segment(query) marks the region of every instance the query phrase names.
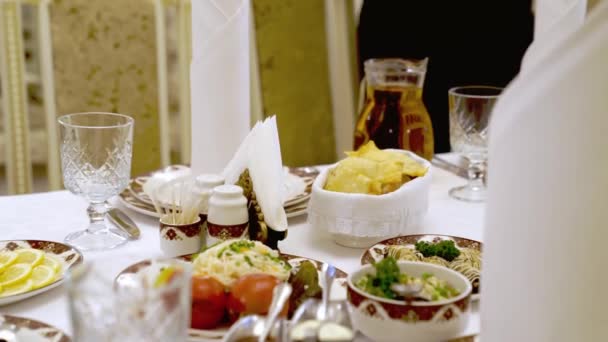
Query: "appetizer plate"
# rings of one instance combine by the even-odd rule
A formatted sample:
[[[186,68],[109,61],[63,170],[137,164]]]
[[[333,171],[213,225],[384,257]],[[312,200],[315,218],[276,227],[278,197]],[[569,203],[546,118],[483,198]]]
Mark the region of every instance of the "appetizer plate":
[[[13,251],[18,249],[29,248],[41,250],[54,256],[58,260],[62,262],[61,273],[54,282],[38,289],[19,294],[4,297],[0,297],[0,306],[6,305],[12,303],[28,298],[47,291],[61,284],[64,280],[64,276],[68,270],[83,261],[83,256],[78,250],[68,245],[59,242],[35,240],[6,240],[0,242],[0,251]]]
[[[361,258],[361,264],[363,265],[377,262],[387,256],[389,246],[396,245],[414,248],[417,241],[438,242],[445,240],[453,240],[457,248],[468,248],[482,252],[482,243],[478,241],[468,239],[460,237],[445,235],[423,234],[420,235],[411,235],[401,236],[384,240],[374,245],[365,251]],[[480,294],[474,290],[471,299],[473,300],[479,300]]]
[[[4,321],[5,323],[14,325],[18,331],[17,333],[18,341],[39,342],[71,342],[71,338],[58,328],[36,320],[16,316],[6,315],[0,315],[0,322]]]
[[[221,339],[227,332],[230,327],[224,327],[220,328],[207,330],[199,329],[189,329],[189,341],[207,341],[207,339]],[[337,268],[336,277],[331,287],[330,298],[333,300],[346,300],[346,295],[347,273]],[[316,265],[319,274],[319,280],[322,285],[323,282],[321,268],[323,263],[314,259],[281,253],[281,257],[288,262],[292,267],[296,268],[302,261],[309,261]],[[128,267],[118,274],[116,278],[116,282],[120,282],[122,277],[128,278],[133,274],[139,273],[147,268],[151,264],[151,260],[144,260]],[[180,258],[187,261],[191,261],[199,254],[192,254],[179,257]]]

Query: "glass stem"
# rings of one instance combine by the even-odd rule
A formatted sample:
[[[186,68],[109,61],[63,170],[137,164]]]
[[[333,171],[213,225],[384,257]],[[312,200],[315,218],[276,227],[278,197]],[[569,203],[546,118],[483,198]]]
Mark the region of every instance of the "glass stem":
[[[485,164],[483,161],[475,160],[469,160],[468,171],[469,187],[473,190],[482,190],[485,186]]]
[[[108,206],[107,206],[106,202],[94,202],[96,203],[91,203],[87,209],[87,212],[89,216],[90,222],[89,226],[86,230],[90,233],[94,233],[98,232],[107,228],[105,224],[105,216],[108,210]]]

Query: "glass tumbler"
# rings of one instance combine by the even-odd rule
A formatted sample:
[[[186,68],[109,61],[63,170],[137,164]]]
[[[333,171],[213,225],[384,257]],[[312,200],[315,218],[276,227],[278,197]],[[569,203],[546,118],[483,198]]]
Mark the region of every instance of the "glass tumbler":
[[[107,260],[88,263],[76,268],[68,274],[67,283],[69,306],[74,342],[117,342],[121,341],[146,342],[187,341],[190,322],[191,296],[191,264],[177,259],[167,259],[141,263],[128,268],[117,276],[112,270],[114,261]]]
[[[105,215],[108,209],[107,200],[113,196],[117,195],[128,186],[130,178],[132,151],[133,119],[125,115],[109,113],[80,113],[61,116],[58,120],[60,126],[61,144],[61,160],[64,185],[71,192],[82,197],[89,202],[88,212],[90,223],[86,230],[71,233],[64,240],[70,244],[81,250],[101,250],[110,249],[124,244],[128,239],[128,235],[118,229],[108,227],[105,222]]]
[[[468,184],[450,189],[449,193],[451,197],[468,202],[483,202],[486,197],[485,176],[487,156],[488,125],[494,105],[498,99],[503,89],[498,87],[484,86],[464,86],[449,89],[449,100],[450,141],[452,150],[468,160]]]

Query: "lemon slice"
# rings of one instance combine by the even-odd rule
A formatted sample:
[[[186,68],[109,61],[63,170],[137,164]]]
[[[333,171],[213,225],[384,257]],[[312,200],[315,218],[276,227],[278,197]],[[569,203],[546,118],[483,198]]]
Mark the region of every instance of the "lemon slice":
[[[34,289],[40,288],[45,286],[51,283],[55,280],[56,272],[50,267],[43,265],[39,265],[34,268],[29,279],[33,280],[33,285]]]
[[[33,281],[30,279],[25,279],[27,280],[8,286],[4,287],[2,292],[0,292],[0,297],[4,297],[24,293],[32,290],[33,288]]]
[[[17,256],[17,254],[11,251],[3,251],[5,252],[0,252],[0,272],[1,272],[5,269],[12,264],[16,262]]]
[[[47,266],[53,269],[54,272],[58,273],[61,271],[62,267],[62,263],[55,257],[48,254],[47,253],[41,265]]]
[[[162,269],[155,281],[154,286],[156,288],[158,288],[162,286],[167,284],[170,280],[172,276],[175,272],[175,269],[172,267],[167,267]]]
[[[16,262],[19,263],[29,264],[34,267],[42,263],[45,257],[45,252],[40,250],[34,249],[20,249],[13,251],[17,254],[17,258]]]
[[[18,263],[10,266],[1,273],[0,274],[0,286],[7,287],[20,282],[24,280],[29,277],[32,272],[32,268],[30,264]]]

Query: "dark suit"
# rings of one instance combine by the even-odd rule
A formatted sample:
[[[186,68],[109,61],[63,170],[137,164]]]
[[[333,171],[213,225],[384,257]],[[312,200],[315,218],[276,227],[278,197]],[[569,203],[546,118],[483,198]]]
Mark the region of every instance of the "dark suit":
[[[448,89],[454,86],[469,85],[483,85],[506,86],[518,72],[523,54],[532,40],[533,30],[533,19],[530,0],[511,0],[507,1],[487,0],[462,0],[458,1],[442,0],[365,0],[361,12],[358,32],[359,64],[361,75],[363,75],[363,62],[370,58],[386,57],[419,58],[429,57],[428,69],[424,89],[424,101],[431,116],[435,137],[435,152],[449,152]]]

